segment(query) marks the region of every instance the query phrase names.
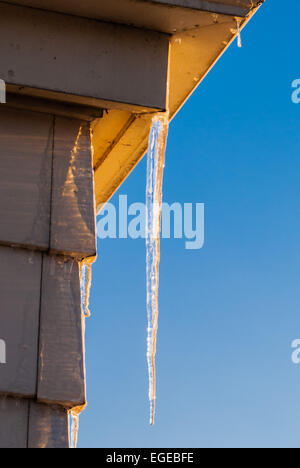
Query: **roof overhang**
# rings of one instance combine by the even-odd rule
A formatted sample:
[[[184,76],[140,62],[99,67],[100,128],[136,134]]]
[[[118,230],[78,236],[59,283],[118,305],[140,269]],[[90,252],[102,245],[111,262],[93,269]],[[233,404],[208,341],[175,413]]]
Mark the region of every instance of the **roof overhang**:
[[[148,0],[49,0],[6,0],[6,3],[33,7],[50,11],[54,11],[108,22],[124,24],[140,28],[144,28],[172,34],[175,32],[182,32],[183,29],[195,26],[201,17],[201,12],[207,12],[230,16],[245,17],[250,13],[248,12],[262,2],[258,0]]]
[[[46,11],[58,12],[75,17],[87,18],[108,23],[121,24],[136,30],[142,31],[146,34],[164,33],[168,39],[169,45],[167,64],[168,70],[168,79],[165,83],[169,96],[169,107],[171,119],[174,116],[237,36],[237,19],[242,29],[265,0],[103,0],[9,0],[0,3],[26,6]],[[96,199],[97,205],[106,203],[130,173],[146,152],[148,136],[154,111],[162,110],[162,106],[139,106],[127,107],[121,102],[110,100],[101,103],[106,110],[103,117],[93,123],[94,162]],[[94,49],[90,57],[96,56]],[[101,45],[94,44],[95,50]]]
[[[205,1],[199,0],[167,0],[141,1],[135,2],[124,0],[124,4],[131,4],[136,3],[140,7],[148,3],[150,7],[160,9],[160,18],[151,19],[151,26],[157,29],[172,32],[170,39],[169,82],[169,106],[171,120],[199,85],[222,55],[237,37],[237,19],[240,20],[240,26],[242,30],[261,5],[263,1],[233,0]],[[153,115],[152,113],[131,113],[111,111],[107,114],[96,125],[94,135],[94,157],[97,206],[105,204],[116,191],[147,151],[148,137]],[[149,17],[145,26],[150,27]]]

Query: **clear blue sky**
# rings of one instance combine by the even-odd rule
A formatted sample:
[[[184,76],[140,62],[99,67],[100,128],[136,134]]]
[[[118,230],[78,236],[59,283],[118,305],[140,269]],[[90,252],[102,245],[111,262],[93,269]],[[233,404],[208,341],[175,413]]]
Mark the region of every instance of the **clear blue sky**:
[[[300,106],[291,103],[291,82],[300,77],[299,50],[300,1],[268,0],[243,33],[243,49],[232,46],[219,62],[171,125],[164,182],[164,200],[168,202],[204,202],[206,211],[206,242],[201,251],[186,251],[183,240],[162,240],[158,351],[157,362],[158,393],[156,426],[148,426],[149,405],[147,400],[145,276],[145,248],[143,240],[106,240],[99,242],[99,256],[94,272],[91,300],[92,317],[86,322],[88,407],[81,417],[79,447],[300,447],[300,367],[291,362],[291,342],[300,336]],[[130,202],[144,202],[146,165],[144,160],[116,194],[127,194]]]

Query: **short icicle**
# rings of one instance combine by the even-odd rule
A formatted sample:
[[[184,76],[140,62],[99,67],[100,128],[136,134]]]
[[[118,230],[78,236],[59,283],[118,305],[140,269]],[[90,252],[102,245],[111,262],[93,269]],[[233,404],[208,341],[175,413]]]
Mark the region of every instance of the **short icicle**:
[[[149,379],[150,421],[150,425],[154,425],[156,404],[156,370],[155,366],[156,346],[158,323],[158,298],[159,276],[160,250],[161,217],[162,201],[162,191],[163,175],[165,163],[165,155],[169,124],[169,117],[168,113],[156,115],[153,120],[149,138],[149,144],[147,160],[147,177],[146,200],[146,252],[147,258],[146,262],[147,276],[147,316],[148,320],[147,339],[147,356]]]
[[[92,278],[92,264],[96,261],[96,257],[90,257],[80,262],[80,272],[81,294],[81,304],[84,317],[87,318],[91,316],[90,310],[89,309],[90,293]]]
[[[241,48],[242,48],[242,44],[241,31],[241,21],[238,19],[236,20],[237,24],[237,39],[238,47]]]
[[[77,448],[78,437],[79,425],[79,414],[75,411],[71,411],[69,412],[70,422],[70,448],[75,449]]]

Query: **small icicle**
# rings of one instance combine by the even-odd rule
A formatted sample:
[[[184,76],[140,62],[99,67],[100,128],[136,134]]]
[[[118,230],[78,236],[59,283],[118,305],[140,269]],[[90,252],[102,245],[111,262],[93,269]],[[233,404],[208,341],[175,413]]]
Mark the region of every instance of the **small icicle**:
[[[155,366],[156,346],[158,323],[158,298],[159,276],[160,248],[161,215],[162,201],[162,190],[163,174],[165,163],[165,153],[168,133],[169,121],[169,116],[167,112],[166,114],[159,114],[153,118],[152,127],[149,138],[149,144],[147,160],[147,178],[146,201],[146,243],[147,259],[146,263],[147,271],[147,315],[148,319],[147,338],[147,356],[149,380],[150,420],[150,425],[154,425],[156,400],[156,371]]]
[[[242,43],[241,32],[240,25],[241,23],[239,19],[236,19],[237,25],[237,39],[238,47],[241,48],[242,48]]]
[[[92,266],[96,259],[96,257],[90,257],[80,262],[80,273],[81,295],[81,301],[83,314],[86,319],[91,316],[89,308],[90,294],[92,278]]]
[[[70,429],[71,430],[70,435],[70,448],[75,449],[77,448],[78,437],[79,425],[79,414],[73,413],[75,412],[70,412],[69,416],[71,420]]]
[[[69,440],[70,448],[75,449],[77,448],[78,439],[79,425],[79,417],[81,413],[86,408],[86,404],[82,406],[72,408],[69,412],[70,424],[69,423],[70,429]]]

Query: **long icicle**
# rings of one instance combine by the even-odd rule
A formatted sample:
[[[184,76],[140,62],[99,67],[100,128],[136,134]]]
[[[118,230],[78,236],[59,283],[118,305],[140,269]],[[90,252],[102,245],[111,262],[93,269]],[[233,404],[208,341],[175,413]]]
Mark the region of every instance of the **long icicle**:
[[[152,127],[150,134],[147,162],[146,214],[146,245],[147,259],[146,263],[147,275],[147,316],[148,320],[147,339],[147,356],[149,379],[150,421],[150,425],[154,425],[156,404],[156,369],[155,365],[156,347],[158,323],[158,298],[159,276],[160,250],[161,214],[162,202],[162,191],[163,175],[165,163],[165,155],[169,123],[169,116],[166,112],[165,114],[159,114],[153,118]]]
[[[81,296],[81,306],[83,321],[83,340],[85,336],[85,319],[90,317],[91,315],[89,308],[90,296],[91,285],[92,279],[92,266],[95,261],[97,257],[90,257],[85,259],[79,263],[80,282]],[[72,408],[69,412],[70,422],[70,447],[76,449],[78,440],[79,422],[79,417],[81,413],[86,407],[86,405],[82,405],[84,406]]]

